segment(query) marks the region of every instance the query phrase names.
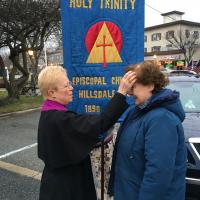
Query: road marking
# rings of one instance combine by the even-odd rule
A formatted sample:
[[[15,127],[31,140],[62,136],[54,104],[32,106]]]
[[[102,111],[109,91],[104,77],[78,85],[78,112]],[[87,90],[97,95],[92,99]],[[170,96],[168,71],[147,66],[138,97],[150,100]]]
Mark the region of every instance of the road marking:
[[[5,170],[13,172],[24,176],[30,177],[37,180],[41,180],[41,173],[37,171],[32,170],[27,168],[22,167],[9,163],[1,161],[0,162],[0,168],[5,169]],[[8,153],[4,154],[0,156],[0,159],[5,158],[9,156],[17,153],[31,148],[37,146],[37,143],[33,143],[35,144],[28,145],[19,149],[12,151]]]
[[[24,147],[10,152],[2,155],[0,155],[0,159],[5,158],[9,156],[17,153],[31,148],[37,146],[37,143],[35,143]]]
[[[43,175],[39,172],[32,170],[31,170],[27,168],[22,167],[12,164],[6,162],[0,161],[0,168],[4,169],[8,171],[9,171],[25,176],[35,179],[40,181],[41,179],[41,175]]]

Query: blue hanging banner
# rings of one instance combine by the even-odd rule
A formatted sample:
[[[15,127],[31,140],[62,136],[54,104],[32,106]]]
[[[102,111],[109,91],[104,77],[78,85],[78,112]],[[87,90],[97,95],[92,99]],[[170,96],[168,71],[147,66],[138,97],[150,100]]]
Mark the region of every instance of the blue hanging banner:
[[[93,113],[100,112],[110,98],[112,98],[118,87],[120,80],[124,73],[124,70],[127,65],[136,63],[144,60],[144,0],[61,0],[62,33],[64,54],[64,66],[67,70],[69,78],[72,82],[74,90],[73,93],[73,104],[72,102],[69,108],[79,113]]]

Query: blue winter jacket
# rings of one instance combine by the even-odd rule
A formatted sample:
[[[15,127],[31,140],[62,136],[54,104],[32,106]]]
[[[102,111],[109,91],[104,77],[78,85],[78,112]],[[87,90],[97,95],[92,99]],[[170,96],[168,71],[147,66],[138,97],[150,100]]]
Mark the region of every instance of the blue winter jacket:
[[[109,191],[110,195],[114,195],[114,200],[184,200],[185,192],[185,185],[186,163],[187,158],[182,123],[185,117],[185,114],[180,101],[178,92],[167,89],[163,89],[151,97],[147,104],[142,109],[137,106],[132,106],[126,118],[120,128],[116,141],[113,157],[112,167],[109,186]]]

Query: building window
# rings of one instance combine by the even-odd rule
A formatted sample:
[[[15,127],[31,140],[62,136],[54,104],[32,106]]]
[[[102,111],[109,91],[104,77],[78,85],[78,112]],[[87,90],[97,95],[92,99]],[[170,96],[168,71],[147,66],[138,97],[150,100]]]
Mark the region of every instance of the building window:
[[[147,52],[147,48],[144,48],[144,52]]]
[[[147,35],[145,35],[144,38],[144,42],[147,42]]]
[[[159,51],[160,51],[161,47],[162,46],[154,46],[150,49],[152,49],[152,52]]]
[[[185,34],[186,38],[189,38],[190,34],[190,31],[189,30],[185,30]]]
[[[194,39],[199,39],[199,32],[197,31],[193,31],[193,35]]]
[[[166,48],[167,51],[172,50],[172,44],[168,44],[167,43]]]
[[[161,40],[161,33],[155,33],[151,35],[151,39],[152,41],[156,41]]]
[[[167,48],[171,48],[172,46],[172,44],[167,44],[166,46]]]
[[[174,38],[174,31],[170,31],[166,32],[166,39],[169,39]]]

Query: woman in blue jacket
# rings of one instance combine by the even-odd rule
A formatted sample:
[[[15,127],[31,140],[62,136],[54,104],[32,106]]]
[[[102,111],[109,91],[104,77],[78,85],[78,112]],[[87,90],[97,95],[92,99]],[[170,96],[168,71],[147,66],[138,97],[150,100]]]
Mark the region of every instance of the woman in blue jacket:
[[[168,83],[168,79],[161,73],[159,67],[154,62],[146,61],[142,63],[129,66],[128,71],[135,71],[137,80],[134,84],[130,92],[135,101],[135,105],[132,106],[125,120],[121,126],[117,137],[113,157],[112,167],[109,188],[109,193],[114,196],[114,200],[184,200],[185,190],[186,159],[186,149],[184,141],[184,133],[182,125],[185,115],[179,97],[179,93],[168,89],[164,89]]]

